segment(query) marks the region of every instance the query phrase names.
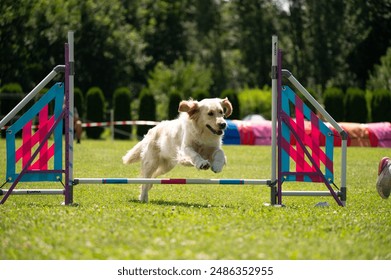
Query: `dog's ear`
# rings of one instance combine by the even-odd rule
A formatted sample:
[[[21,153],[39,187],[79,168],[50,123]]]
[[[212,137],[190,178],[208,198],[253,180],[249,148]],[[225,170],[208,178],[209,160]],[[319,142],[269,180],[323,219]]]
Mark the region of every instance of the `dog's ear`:
[[[229,117],[232,113],[233,109],[232,105],[228,99],[227,97],[222,100],[222,105],[224,109],[225,117]]]
[[[181,101],[179,105],[178,112],[187,112],[191,118],[195,113],[197,113],[199,110],[198,102],[196,101],[191,100],[189,101]]]

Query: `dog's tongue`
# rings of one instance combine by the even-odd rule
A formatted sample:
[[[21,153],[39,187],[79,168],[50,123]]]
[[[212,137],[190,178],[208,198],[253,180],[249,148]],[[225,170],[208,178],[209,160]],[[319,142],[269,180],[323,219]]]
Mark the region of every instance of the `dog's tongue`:
[[[223,134],[223,131],[221,130],[217,130],[219,131],[214,130],[210,125],[206,125],[207,128],[214,134],[219,135],[219,136]]]

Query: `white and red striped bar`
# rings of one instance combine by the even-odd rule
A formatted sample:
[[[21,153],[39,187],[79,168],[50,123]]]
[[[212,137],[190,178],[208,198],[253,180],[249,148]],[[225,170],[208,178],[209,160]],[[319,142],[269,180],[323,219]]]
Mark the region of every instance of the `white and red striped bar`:
[[[160,123],[161,122],[155,121],[148,121],[137,120],[133,121],[124,121],[104,122],[98,122],[82,123],[82,127],[107,127],[113,125],[145,125],[154,126]],[[32,129],[38,129],[39,127],[39,125],[32,125]],[[8,129],[9,126],[5,126],[1,128],[1,130],[5,130]]]
[[[173,178],[168,179],[166,178],[80,178],[76,179],[75,177],[74,182],[75,185],[80,184],[209,184],[232,185],[271,185],[271,179],[195,179]]]
[[[105,122],[96,122],[86,123],[82,123],[82,127],[105,127],[113,125],[148,125],[153,126],[159,124],[159,122],[155,121],[139,121],[135,120],[137,121],[123,121]]]

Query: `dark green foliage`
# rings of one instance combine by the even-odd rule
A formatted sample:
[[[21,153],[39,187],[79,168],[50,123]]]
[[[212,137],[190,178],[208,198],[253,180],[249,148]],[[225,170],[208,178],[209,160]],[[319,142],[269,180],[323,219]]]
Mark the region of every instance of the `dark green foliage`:
[[[181,97],[179,93],[173,92],[175,93],[171,93],[169,97],[168,114],[168,119],[173,119],[177,117],[178,115],[178,110],[179,104],[181,101]]]
[[[147,90],[143,90],[140,97],[140,102],[138,116],[139,114],[139,120],[144,120],[155,121],[156,119],[156,103],[153,95]],[[148,131],[151,127],[152,126],[143,125],[139,125],[137,128],[137,134],[138,138],[142,138]]]
[[[130,90],[126,87],[122,87],[115,90],[113,97],[114,113],[114,121],[122,121],[131,120],[131,94]],[[132,126],[125,125],[127,126],[114,126],[115,129],[114,136],[117,139],[130,139],[129,134],[131,134]],[[120,133],[124,131],[126,133]]]
[[[198,62],[194,62],[188,63],[181,59],[179,59],[169,66],[159,62],[154,69],[149,74],[148,85],[147,89],[154,97],[157,104],[157,119],[161,120],[163,119],[167,119],[168,105],[168,98],[171,93],[179,93],[183,99],[188,99],[191,97],[195,99],[199,98],[198,94],[202,93],[202,98],[209,95],[209,91],[210,87],[213,82],[210,68]]]
[[[373,92],[371,102],[371,121],[374,122],[391,121],[391,92],[385,89],[378,89],[374,91]]]
[[[236,91],[232,89],[225,89],[221,94],[221,98],[226,98],[226,96],[231,103],[233,108],[233,111],[231,115],[231,116],[228,117],[228,119],[240,119],[240,106],[238,96]]]
[[[330,87],[325,90],[323,94],[324,104],[325,110],[337,121],[343,121],[344,119],[344,98],[343,91],[339,88],[334,87]]]
[[[194,92],[192,97],[196,100],[201,101],[203,99],[210,98],[210,96],[208,92],[204,90],[200,90],[200,89]]]
[[[100,122],[105,120],[105,100],[104,95],[101,89],[97,87],[92,87],[87,91],[86,98],[86,118],[88,122]],[[104,130],[104,127],[91,127],[86,129],[86,133],[88,138],[95,139],[99,139]]]
[[[345,95],[344,99],[345,107],[345,120],[349,122],[353,122],[364,123],[367,121],[368,112],[367,107],[365,96],[365,92],[362,90],[358,88],[348,88]]]
[[[304,102],[310,109],[312,111],[315,113],[317,112],[317,111],[313,105],[303,96],[301,97],[304,99],[302,99]],[[316,97],[316,93],[313,89],[307,88],[307,90],[311,95],[313,97],[318,101]]]
[[[83,119],[84,117],[85,110],[84,101],[84,97],[82,92],[80,88],[75,88],[74,91],[74,107],[76,108],[80,119]]]
[[[9,83],[11,84],[6,84],[0,88],[0,118],[1,118],[8,114],[23,98],[23,90],[21,86],[19,84],[15,83]],[[1,130],[1,136],[5,138],[5,130]],[[9,125],[13,123],[13,120],[11,122],[6,125]],[[20,133],[19,135],[16,136],[20,136]]]
[[[21,86],[19,84],[15,83],[9,83],[11,84],[6,84],[0,88],[0,115],[4,116],[7,114],[22,100],[23,96],[23,90]]]
[[[0,6],[0,37],[5,39],[0,41],[1,58],[0,69],[0,86],[17,81],[26,91],[31,89],[57,64],[63,64],[64,50],[68,30],[75,30],[75,83],[84,93],[92,86],[100,86],[110,104],[114,89],[123,85],[134,89],[138,97],[141,88],[148,87],[157,101],[157,119],[167,119],[168,94],[176,90],[186,99],[194,95],[194,88],[205,88],[215,98],[226,88],[242,89],[261,88],[270,84],[271,44],[271,34],[277,34],[280,39],[280,47],[284,50],[283,67],[292,71],[296,78],[306,86],[325,88],[328,84],[345,88],[356,84],[362,88],[366,85],[372,90],[376,88],[387,88],[387,68],[390,55],[383,57],[390,45],[391,31],[390,1],[329,0],[326,4],[321,1],[306,0],[284,1],[251,0],[226,1],[204,0],[195,1],[167,0],[138,0],[126,1],[120,0],[104,1],[98,0],[80,1],[48,0],[25,1],[2,0]],[[373,66],[380,62],[380,68]],[[156,67],[161,73],[154,73]]]

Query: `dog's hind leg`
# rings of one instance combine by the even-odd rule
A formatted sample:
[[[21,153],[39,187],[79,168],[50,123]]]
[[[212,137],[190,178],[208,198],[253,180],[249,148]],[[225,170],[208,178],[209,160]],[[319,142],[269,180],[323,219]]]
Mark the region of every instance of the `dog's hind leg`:
[[[154,177],[152,176],[155,171],[157,167],[155,164],[151,165],[151,163],[146,162],[143,162],[142,167],[142,171],[141,176],[144,178],[150,178]],[[140,193],[139,200],[142,202],[148,202],[148,193],[151,188],[152,188],[153,184],[144,184],[142,185],[141,186],[141,195]]]
[[[158,162],[152,158],[152,157],[151,153],[147,153],[143,159],[142,161],[141,168],[141,177],[146,178],[152,178],[154,173],[158,168]],[[153,184],[145,184],[141,185],[141,193],[138,199],[142,202],[148,202],[148,191],[152,188]]]
[[[141,193],[139,197],[140,202],[148,202],[148,192],[152,187],[154,185],[150,184],[145,184],[141,185]]]
[[[176,164],[177,163],[169,161],[161,159],[159,160],[155,160],[154,164],[152,165],[148,165],[148,168],[142,170],[146,170],[148,171],[143,174],[142,174],[144,178],[155,178],[159,176],[168,172],[174,168]],[[142,202],[148,202],[148,193],[151,188],[152,188],[153,184],[143,184],[141,187],[141,193],[139,199]],[[153,170],[153,173],[149,172],[149,171]],[[155,163],[158,162],[157,164]]]

